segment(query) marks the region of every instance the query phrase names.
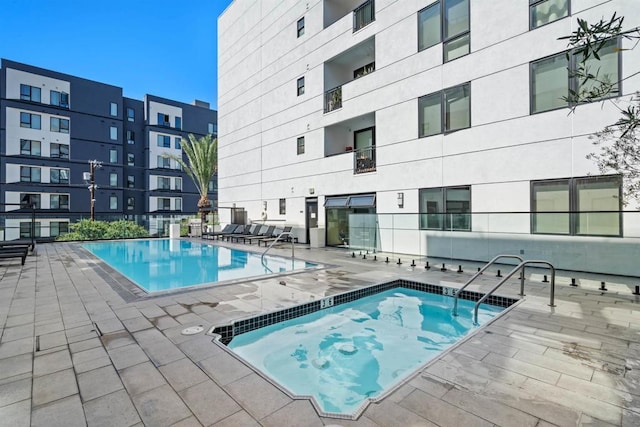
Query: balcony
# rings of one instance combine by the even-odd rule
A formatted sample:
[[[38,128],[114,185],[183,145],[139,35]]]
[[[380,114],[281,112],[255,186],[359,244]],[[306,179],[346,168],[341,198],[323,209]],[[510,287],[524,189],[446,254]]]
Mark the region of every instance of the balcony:
[[[359,174],[372,172],[376,172],[376,162],[375,157],[376,151],[375,146],[370,146],[364,148],[358,149],[354,151],[354,174]]]
[[[363,0],[324,0],[323,5],[323,28],[327,28],[348,15],[353,13],[354,31],[355,32],[356,25],[356,20],[358,21],[358,25],[362,28],[374,20],[374,1],[370,0],[363,2]]]
[[[353,32],[356,32],[375,21],[375,7],[374,0],[368,0],[356,8],[353,12]]]
[[[324,87],[329,89],[325,89],[324,112],[327,113],[342,108],[342,86],[356,79],[362,78],[375,71],[375,37],[371,37],[324,63]]]

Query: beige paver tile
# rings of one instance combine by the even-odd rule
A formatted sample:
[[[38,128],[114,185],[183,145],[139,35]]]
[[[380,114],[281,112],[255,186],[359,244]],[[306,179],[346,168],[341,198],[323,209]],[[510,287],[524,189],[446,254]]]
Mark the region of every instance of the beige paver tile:
[[[221,353],[223,350],[216,344],[212,342],[212,337],[202,335],[204,336],[197,336],[187,341],[178,344],[179,349],[192,360],[196,362],[209,358]]]
[[[577,391],[582,395],[597,399],[601,401],[606,402],[640,412],[640,396],[635,396],[616,387],[611,387],[598,384],[563,374],[557,384],[557,386],[570,390]]]
[[[516,359],[503,357],[494,353],[491,353],[481,361],[482,362],[506,369],[519,374],[524,375],[530,378],[534,378],[554,385],[560,377],[560,372],[544,368],[537,365]]]
[[[82,352],[91,349],[98,347],[102,347],[102,344],[99,338],[95,337],[83,341],[79,341],[69,345],[69,348],[73,356],[76,353]]]
[[[21,374],[28,373],[32,373],[32,353],[23,354],[0,359],[0,380],[17,376]]]
[[[149,426],[162,425],[170,425],[189,417],[192,415],[191,411],[187,408],[183,402],[170,386],[165,385],[140,394],[132,397],[133,402],[144,424]]]
[[[85,418],[83,408],[78,395],[73,395],[39,407],[33,409],[32,414],[32,427],[49,427],[53,426],[78,427],[86,426]]]
[[[136,342],[128,331],[118,331],[112,333],[106,334],[100,337],[103,346],[109,351],[117,348],[127,346]]]
[[[0,385],[0,407],[11,405],[17,402],[31,398],[31,388],[32,382],[30,378],[24,378],[16,381]]]
[[[34,359],[34,368],[33,374],[36,376],[45,375],[54,372],[70,368],[72,367],[72,363],[70,354],[67,348],[64,348],[63,350],[52,353],[41,355],[37,354]]]
[[[525,352],[518,352],[514,358],[530,364],[549,369],[560,373],[564,373],[581,379],[590,380],[593,374],[593,369],[587,366],[581,364],[575,363],[575,359],[571,362],[566,361],[551,357],[547,352],[542,356]]]
[[[268,427],[270,426],[274,427],[287,426],[302,426],[302,425],[311,427],[316,426],[323,426],[324,424],[317,415],[316,411],[308,400],[295,400],[261,420],[261,424]]]
[[[442,380],[429,374],[425,372],[423,372],[418,375],[409,381],[409,385],[431,395],[435,397],[440,398],[446,394],[453,386],[452,384]]]
[[[74,369],[77,375],[78,374],[86,372],[103,367],[112,365],[111,360],[108,356],[104,356],[106,357],[102,357],[95,359],[93,359],[77,363],[74,363]]]
[[[474,426],[491,427],[492,423],[475,415],[460,409],[453,405],[444,401],[429,395],[420,390],[416,390],[402,400],[399,405],[438,425],[463,426]]]
[[[130,332],[135,332],[140,331],[146,329],[152,328],[153,324],[143,316],[138,316],[131,318],[122,320],[122,323],[126,329]]]
[[[13,427],[29,427],[31,424],[31,400],[27,399],[5,406],[0,407],[0,419],[2,424]]]
[[[28,324],[26,325],[17,326],[13,327],[5,328],[0,342],[4,343],[25,338],[33,338],[34,334],[34,324]]]
[[[210,425],[227,417],[234,413],[239,411],[241,408],[228,394],[217,385],[210,380],[180,391],[179,394],[192,412],[203,425]]]
[[[254,418],[245,411],[241,410],[230,416],[214,424],[215,427],[259,427],[260,425]]]
[[[77,394],[78,392],[75,375],[72,369],[59,371],[46,375],[33,378],[33,385],[32,398],[34,406],[38,406]]]
[[[202,425],[197,419],[195,416],[192,416],[177,422],[171,425],[173,426],[170,427],[201,427]]]
[[[292,400],[282,392],[274,387],[261,377],[254,373],[236,380],[223,388],[254,417],[259,420],[267,416],[291,402]]]
[[[102,426],[106,427],[117,426],[130,426],[141,421],[135,408],[129,396],[124,389],[99,397],[83,404],[88,426]]]
[[[116,369],[120,370],[149,360],[147,356],[141,348],[136,344],[132,344],[120,347],[107,351]]]
[[[17,340],[6,342],[0,343],[0,359],[4,359],[10,357],[27,353],[32,353],[34,350],[34,340],[32,337],[28,337]]]
[[[194,362],[187,358],[184,358],[160,367],[159,369],[172,387],[177,391],[185,389],[210,379]]]
[[[85,363],[92,360],[101,358],[108,357],[106,350],[101,346],[77,352],[72,355],[72,361],[74,365],[79,364]]]
[[[124,369],[119,372],[122,380],[129,394],[133,396],[167,384],[164,378],[150,362],[145,362]]]
[[[123,388],[120,378],[115,370],[112,366],[105,366],[78,375],[77,379],[80,390],[80,394],[83,402],[85,402],[121,389]]]
[[[218,383],[222,385],[228,384],[241,378],[249,375],[254,372],[235,358],[224,351],[222,351],[207,359],[201,360],[198,364],[206,373]]]
[[[409,426],[436,427],[436,424],[422,417],[416,413],[397,404],[389,400],[383,400],[381,402],[369,405],[364,414],[364,418],[368,419],[381,426]],[[335,422],[339,425],[342,422]]]

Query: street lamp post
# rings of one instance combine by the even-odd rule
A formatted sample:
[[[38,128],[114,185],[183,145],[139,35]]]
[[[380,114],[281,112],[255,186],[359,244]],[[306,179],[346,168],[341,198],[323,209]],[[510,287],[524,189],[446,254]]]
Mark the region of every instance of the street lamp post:
[[[95,190],[97,187],[95,184],[95,169],[102,167],[102,162],[95,160],[89,160],[90,170],[89,172],[84,174],[84,180],[88,182],[89,184],[88,188],[90,192],[90,218],[92,222],[95,218]]]

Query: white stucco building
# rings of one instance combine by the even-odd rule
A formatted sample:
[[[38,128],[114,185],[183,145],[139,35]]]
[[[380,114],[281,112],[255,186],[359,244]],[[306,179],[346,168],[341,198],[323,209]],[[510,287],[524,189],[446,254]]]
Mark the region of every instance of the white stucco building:
[[[301,241],[308,241],[310,228],[320,227],[328,245],[446,258],[486,260],[501,252],[554,261],[560,268],[638,275],[635,259],[640,259],[640,215],[623,207],[620,177],[602,174],[586,155],[596,149],[588,136],[619,119],[619,109],[610,101],[577,106],[573,115],[562,97],[578,83],[569,74],[576,61],[565,56],[567,42],[558,38],[571,34],[580,18],[593,22],[616,13],[625,17],[625,28],[640,26],[640,10],[635,0],[490,0],[347,0],[269,1],[235,0],[219,18],[218,74],[219,82],[219,206],[224,220],[225,207],[243,207],[254,222],[266,215],[268,224],[293,226]],[[634,45],[630,40],[613,40],[604,48],[598,74],[619,82],[619,101],[627,100],[640,86],[640,52],[615,49]]]

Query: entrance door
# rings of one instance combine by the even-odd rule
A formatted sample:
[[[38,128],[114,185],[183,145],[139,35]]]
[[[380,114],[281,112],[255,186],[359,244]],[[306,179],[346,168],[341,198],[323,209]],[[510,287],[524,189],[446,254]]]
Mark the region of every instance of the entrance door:
[[[316,228],[318,225],[318,202],[317,198],[307,198],[306,201],[306,242],[309,243],[310,241],[310,228]]]

